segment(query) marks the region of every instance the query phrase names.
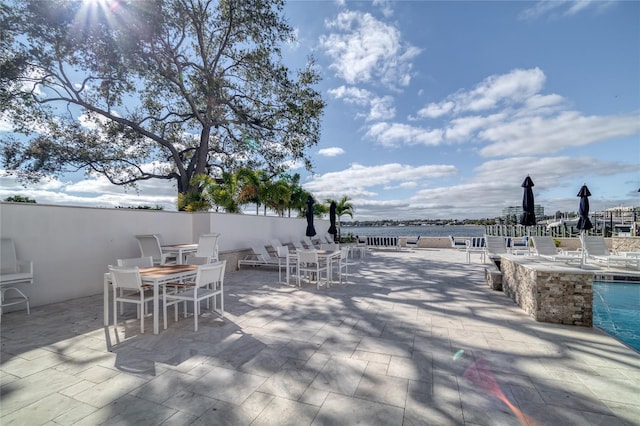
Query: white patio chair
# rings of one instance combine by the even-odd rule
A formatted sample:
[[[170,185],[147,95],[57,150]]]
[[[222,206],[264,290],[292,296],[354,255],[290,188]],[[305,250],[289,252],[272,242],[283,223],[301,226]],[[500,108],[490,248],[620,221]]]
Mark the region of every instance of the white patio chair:
[[[152,256],[148,256],[146,257],[118,259],[117,260],[117,265],[120,267],[132,267],[136,266],[141,268],[144,267],[154,267]]]
[[[469,264],[471,260],[471,253],[479,253],[483,264],[485,261],[485,256],[486,252],[485,245],[485,239],[482,237],[473,237],[469,240],[465,240],[466,250],[466,255],[467,263]]]
[[[22,303],[26,303],[27,314],[30,315],[29,297],[14,285],[23,284],[33,284],[33,263],[30,261],[18,261],[15,245],[12,239],[6,238],[0,240],[0,317],[2,316],[2,307],[17,305]],[[6,298],[6,293],[10,291],[18,295]]]
[[[168,252],[162,252],[161,245],[158,236],[154,234],[148,234],[146,235],[136,235],[135,238],[137,239],[141,253],[141,257],[151,256],[155,265],[158,265],[170,263],[176,263],[178,255],[176,251],[172,253]],[[168,260],[173,259],[172,262]]]
[[[216,311],[218,295],[220,298],[220,308],[218,311],[222,317],[224,314],[224,277],[226,265],[226,261],[219,261],[214,263],[199,265],[195,281],[191,286],[183,291],[172,294],[168,293],[163,289],[164,313],[164,328],[167,329],[167,306],[174,304],[178,304],[182,301],[193,302],[194,331],[198,332],[198,318],[200,314],[200,302],[206,299],[208,308],[210,299],[213,304],[212,309]],[[177,308],[175,314],[175,321],[178,320]]]
[[[203,258],[209,258],[208,263],[215,262],[219,260],[219,254],[217,241],[220,236],[220,233],[213,233],[209,234],[204,234],[200,235],[198,243],[198,247],[194,257]]]
[[[316,286],[319,291],[320,285],[321,287],[322,273],[323,271],[325,276],[324,284],[327,288],[330,286],[329,279],[329,263],[323,260],[319,259],[317,250],[313,249],[299,249],[296,251],[297,255],[297,262],[296,267],[298,287],[301,287],[301,275],[306,275],[311,282],[311,276],[315,275],[316,279]]]
[[[276,251],[279,263],[278,268],[279,266],[279,282],[282,282],[282,272],[284,268],[286,274],[287,269],[285,268],[289,268],[289,272],[292,276],[295,270],[296,262],[294,258],[289,257],[289,263],[287,266],[287,259],[289,252],[288,246],[281,246],[276,246]]]
[[[117,263],[118,267],[137,267],[141,268],[148,267],[154,267],[152,256],[148,256],[146,257],[117,259]],[[147,290],[152,287],[143,284],[143,289]],[[122,313],[123,307],[123,303],[120,303],[120,310]],[[147,306],[145,303],[145,309],[144,313],[148,312]]]
[[[114,329],[117,325],[118,310],[117,303],[129,303],[138,305],[137,310],[137,318],[140,318],[140,331],[144,334],[144,316],[143,314],[145,302],[153,301],[153,295],[147,291],[149,287],[143,286],[138,266],[130,267],[117,267],[109,266],[113,291],[113,295]]]
[[[344,281],[347,282],[348,270],[349,263],[348,262],[350,252],[350,248],[345,246],[340,249],[340,256],[338,260],[338,267],[337,267],[339,275],[339,281],[341,285],[343,281],[343,274],[345,277]]]

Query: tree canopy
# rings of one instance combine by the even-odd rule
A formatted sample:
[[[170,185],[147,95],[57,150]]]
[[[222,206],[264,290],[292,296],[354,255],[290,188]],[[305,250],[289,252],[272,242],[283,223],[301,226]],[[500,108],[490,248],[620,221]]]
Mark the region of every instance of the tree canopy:
[[[28,0],[0,4],[0,109],[14,129],[0,138],[3,167],[23,180],[32,181],[82,170],[91,175],[102,175],[115,185],[132,185],[151,178],[175,182],[181,200],[196,200],[203,189],[201,175],[221,178],[239,168],[264,169],[273,177],[284,171],[288,162],[301,161],[311,170],[306,151],[320,140],[320,120],[325,103],[314,87],[320,80],[312,57],[304,68],[293,72],[282,63],[281,46],[294,40],[294,31],[283,17],[283,0],[129,0],[88,2],[76,0]]]

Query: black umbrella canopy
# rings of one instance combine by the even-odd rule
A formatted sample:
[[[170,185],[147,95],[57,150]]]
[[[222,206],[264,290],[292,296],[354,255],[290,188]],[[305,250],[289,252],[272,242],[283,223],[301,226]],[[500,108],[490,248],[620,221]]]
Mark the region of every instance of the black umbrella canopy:
[[[306,217],[307,221],[306,236],[311,237],[315,236],[316,233],[313,222],[314,220],[314,202],[313,198],[309,194],[307,201],[307,206]]]
[[[330,226],[328,230],[328,233],[333,235],[337,234],[336,223],[336,202],[332,201],[330,205],[330,210],[329,214],[330,220]]]
[[[589,218],[589,202],[588,198],[591,194],[588,188],[585,183],[581,188],[577,196],[580,197],[580,201],[578,213],[579,217],[577,225],[577,229],[584,231],[594,228]]]
[[[534,197],[532,188],[534,184],[531,178],[527,176],[521,185],[524,189],[523,200],[522,204],[523,210],[520,220],[520,224],[524,226],[532,226],[536,225],[536,220],[534,202]]]

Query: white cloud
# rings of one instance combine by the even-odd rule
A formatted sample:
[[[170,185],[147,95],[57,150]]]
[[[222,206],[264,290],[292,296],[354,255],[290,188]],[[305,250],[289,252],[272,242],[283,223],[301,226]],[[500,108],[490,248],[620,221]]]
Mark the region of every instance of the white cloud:
[[[616,0],[540,0],[520,13],[520,19],[535,19],[546,15],[555,18],[563,16],[572,16],[583,11],[590,9],[599,12],[607,8],[616,2]]]
[[[629,136],[640,133],[640,113],[616,116],[594,116],[586,117],[575,111],[566,111],[552,117],[546,117],[542,116],[518,118],[493,125],[479,133],[479,137],[492,142],[480,150],[480,154],[484,156],[499,156],[549,154],[557,152],[565,148],[586,145],[614,138]]]
[[[541,94],[546,78],[539,67],[527,70],[517,69],[502,75],[492,75],[468,91],[459,91],[438,102],[429,103],[417,112],[417,118],[438,119],[442,126],[429,128],[397,122],[378,122],[369,126],[366,135],[376,143],[388,147],[395,147],[417,145],[435,146],[443,144],[468,143],[479,147],[480,154],[485,157],[501,157],[557,153],[568,148],[592,144],[616,138],[627,137],[640,133],[640,112],[611,116],[586,116],[577,111],[568,110],[566,100],[560,94]],[[409,122],[418,119],[409,117]]]
[[[365,121],[375,121],[386,120],[394,118],[396,113],[393,97],[389,96],[378,97],[368,90],[354,87],[348,87],[343,85],[335,89],[331,89],[327,92],[337,99],[341,99],[346,103],[369,108],[368,113],[359,113],[358,116],[365,118]]]
[[[465,112],[476,112],[493,109],[499,106],[509,106],[517,103],[521,103],[535,95],[543,88],[546,78],[543,72],[538,68],[528,69],[529,70],[517,69],[506,74],[489,76],[470,91],[461,91],[449,97],[444,103],[453,102],[453,112],[457,114]]]
[[[417,145],[438,146],[443,140],[443,130],[439,129],[426,129],[416,126],[400,123],[386,123],[382,122],[371,125],[365,135],[372,139],[378,144],[389,147],[398,147],[404,145]]]
[[[396,116],[396,111],[394,105],[394,99],[390,96],[386,96],[382,97],[376,97],[371,100],[371,108],[369,114],[366,118],[366,121],[379,121],[392,119]]]
[[[435,165],[413,166],[393,163],[376,166],[365,166],[358,164],[352,164],[348,169],[337,172],[331,172],[315,177],[303,186],[311,192],[331,193],[339,192],[351,194],[352,192],[381,185],[401,185],[406,182],[423,181],[453,175],[457,173],[456,167],[451,165]]]
[[[338,147],[332,147],[328,148],[320,149],[318,152],[319,155],[329,157],[333,157],[344,154],[345,152],[342,148]]]
[[[425,118],[436,118],[447,114],[451,112],[456,104],[450,101],[446,101],[437,104],[433,103],[429,104],[420,110],[418,112],[418,117]]]
[[[12,176],[5,173],[0,173],[0,200],[15,195],[20,195],[35,199],[38,204],[58,204],[82,206],[100,207],[137,206],[145,205],[152,206],[160,205],[167,210],[175,210],[175,205],[177,194],[176,188],[165,181],[151,181],[141,182],[138,190],[109,184],[105,177],[91,178],[78,181],[59,180],[53,179],[43,181],[39,183],[30,183],[26,188]]]
[[[447,142],[458,142],[470,140],[478,130],[489,127],[495,123],[499,122],[505,118],[505,114],[495,114],[488,116],[469,116],[457,118],[450,121],[449,125],[446,129],[444,135]]]
[[[326,27],[335,32],[320,37],[320,44],[332,61],[330,68],[336,71],[336,75],[350,84],[379,82],[385,86],[394,88],[407,86],[411,79],[412,60],[420,53],[420,49],[402,42],[399,29],[378,20],[370,14],[356,11],[343,11],[332,21],[325,22]]]
[[[375,95],[371,92],[367,90],[351,86],[345,86],[343,85],[339,87],[334,89],[330,89],[328,93],[335,98],[344,100],[344,102],[361,106],[368,106]]]

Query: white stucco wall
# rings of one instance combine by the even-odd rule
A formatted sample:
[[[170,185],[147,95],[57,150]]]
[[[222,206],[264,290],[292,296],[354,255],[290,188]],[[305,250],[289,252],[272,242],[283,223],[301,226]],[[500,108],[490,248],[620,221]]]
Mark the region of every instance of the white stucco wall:
[[[103,274],[109,264],[115,264],[118,258],[136,257],[140,255],[135,234],[159,234],[162,244],[195,243],[201,233],[220,232],[219,246],[220,252],[248,249],[252,243],[268,244],[271,238],[277,238],[284,243],[304,238],[306,227],[306,219],[232,214],[171,212],[147,210],[90,208],[21,203],[0,203],[0,237],[14,239],[19,259],[32,260],[34,264],[34,285],[21,285],[34,306],[102,293]],[[323,235],[329,227],[329,221],[316,219],[314,223],[318,235]]]

